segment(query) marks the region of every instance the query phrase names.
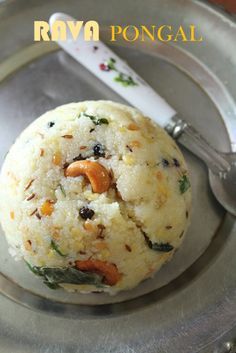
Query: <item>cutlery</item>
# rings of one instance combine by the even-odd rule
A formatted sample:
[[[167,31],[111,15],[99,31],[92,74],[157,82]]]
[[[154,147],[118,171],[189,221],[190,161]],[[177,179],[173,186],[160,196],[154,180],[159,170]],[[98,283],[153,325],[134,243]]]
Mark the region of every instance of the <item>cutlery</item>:
[[[227,211],[236,216],[236,153],[223,153],[216,150],[203,138],[197,130],[186,121],[180,118],[177,112],[143,79],[124,61],[107,46],[101,41],[85,41],[83,34],[83,27],[75,41],[72,37],[71,33],[67,30],[67,41],[58,40],[57,42],[60,47],[107,85],[114,91],[132,105],[137,108],[145,115],[149,117],[165,129],[178,143],[182,145],[194,154],[208,166],[210,186],[217,200]],[[51,29],[55,21],[76,21],[74,18],[63,13],[55,13],[50,18],[49,22]]]

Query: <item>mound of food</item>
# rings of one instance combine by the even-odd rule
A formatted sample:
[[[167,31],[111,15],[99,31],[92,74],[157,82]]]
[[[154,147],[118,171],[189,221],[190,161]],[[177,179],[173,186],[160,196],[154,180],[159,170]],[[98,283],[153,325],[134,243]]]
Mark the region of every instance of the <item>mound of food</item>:
[[[112,293],[133,288],[143,280],[151,276],[171,257],[182,242],[188,222],[191,199],[190,185],[186,164],[182,155],[175,143],[164,130],[145,117],[137,110],[127,106],[108,101],[88,101],[64,105],[48,112],[33,122],[20,136],[10,150],[5,160],[0,177],[0,220],[10,247],[10,253],[17,258],[23,258],[29,268],[51,288],[63,288],[82,292],[103,291]]]

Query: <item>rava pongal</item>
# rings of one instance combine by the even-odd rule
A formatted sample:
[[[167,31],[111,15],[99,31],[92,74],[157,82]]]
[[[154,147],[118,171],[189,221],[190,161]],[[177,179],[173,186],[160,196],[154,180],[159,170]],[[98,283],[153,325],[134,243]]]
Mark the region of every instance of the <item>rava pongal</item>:
[[[10,150],[5,160],[0,177],[0,213],[1,223],[13,255],[22,258],[34,274],[38,275],[46,285],[53,289],[59,288],[74,289],[84,292],[101,291],[112,293],[133,288],[145,279],[153,275],[174,253],[181,244],[188,222],[191,199],[189,176],[184,158],[175,143],[164,130],[145,117],[136,109],[108,101],[87,101],[85,102],[68,104],[48,112],[33,122],[20,136]]]

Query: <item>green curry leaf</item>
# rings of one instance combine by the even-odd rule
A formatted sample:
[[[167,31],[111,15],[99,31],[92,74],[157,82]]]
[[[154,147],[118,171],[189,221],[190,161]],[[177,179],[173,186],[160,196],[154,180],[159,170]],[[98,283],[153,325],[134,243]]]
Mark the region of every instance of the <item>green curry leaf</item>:
[[[33,266],[31,265],[26,261],[25,260],[26,264],[32,273],[33,272],[35,275],[40,276],[41,276],[40,267]]]
[[[55,240],[51,240],[51,248],[57,252],[60,256],[65,257],[68,255],[62,253],[59,249],[59,248],[55,242],[53,241]]]
[[[98,125],[106,124],[107,126],[109,124],[108,120],[105,118],[101,118],[97,119],[97,120],[95,124]]]
[[[185,175],[183,175],[181,179],[179,181],[179,189],[181,194],[185,193],[190,187],[190,185],[191,187],[190,182],[187,176]]]
[[[146,234],[145,232],[142,232],[144,236],[146,242],[149,248],[155,251],[164,252],[169,252],[173,250],[175,248],[172,245],[167,242],[168,243],[153,243]]]
[[[103,277],[95,273],[84,272],[79,270],[74,267],[62,268],[56,268],[42,267],[32,266],[26,262],[30,270],[36,275],[43,277],[45,285],[46,285],[51,289],[55,289],[59,288],[61,283],[84,285],[82,284],[93,285],[97,287],[102,287],[103,285],[102,280],[103,282]]]
[[[62,194],[63,194],[64,197],[66,197],[66,193],[64,187],[60,184],[58,185],[60,189]]]
[[[109,123],[107,119],[105,118],[99,118],[95,116],[87,114],[87,113],[84,112],[80,114],[79,117],[84,116],[90,118],[95,125],[100,125],[104,124],[108,125]]]

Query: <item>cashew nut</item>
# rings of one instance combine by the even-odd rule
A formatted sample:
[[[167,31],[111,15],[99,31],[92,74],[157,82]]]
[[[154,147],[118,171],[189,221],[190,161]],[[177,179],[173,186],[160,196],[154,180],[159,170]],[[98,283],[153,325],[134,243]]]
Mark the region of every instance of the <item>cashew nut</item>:
[[[99,260],[89,260],[79,261],[79,260],[75,262],[76,267],[80,270],[83,271],[89,271],[101,274],[104,278],[104,283],[105,283],[111,286],[115,285],[121,278],[121,274],[119,273],[117,268],[115,264]]]
[[[81,175],[85,175],[88,179],[91,184],[93,192],[98,193],[102,193],[108,190],[110,185],[110,178],[107,170],[102,165],[97,162],[84,160],[80,160],[82,161],[78,161],[74,162],[68,166],[65,172],[65,176],[68,177],[76,177]]]

